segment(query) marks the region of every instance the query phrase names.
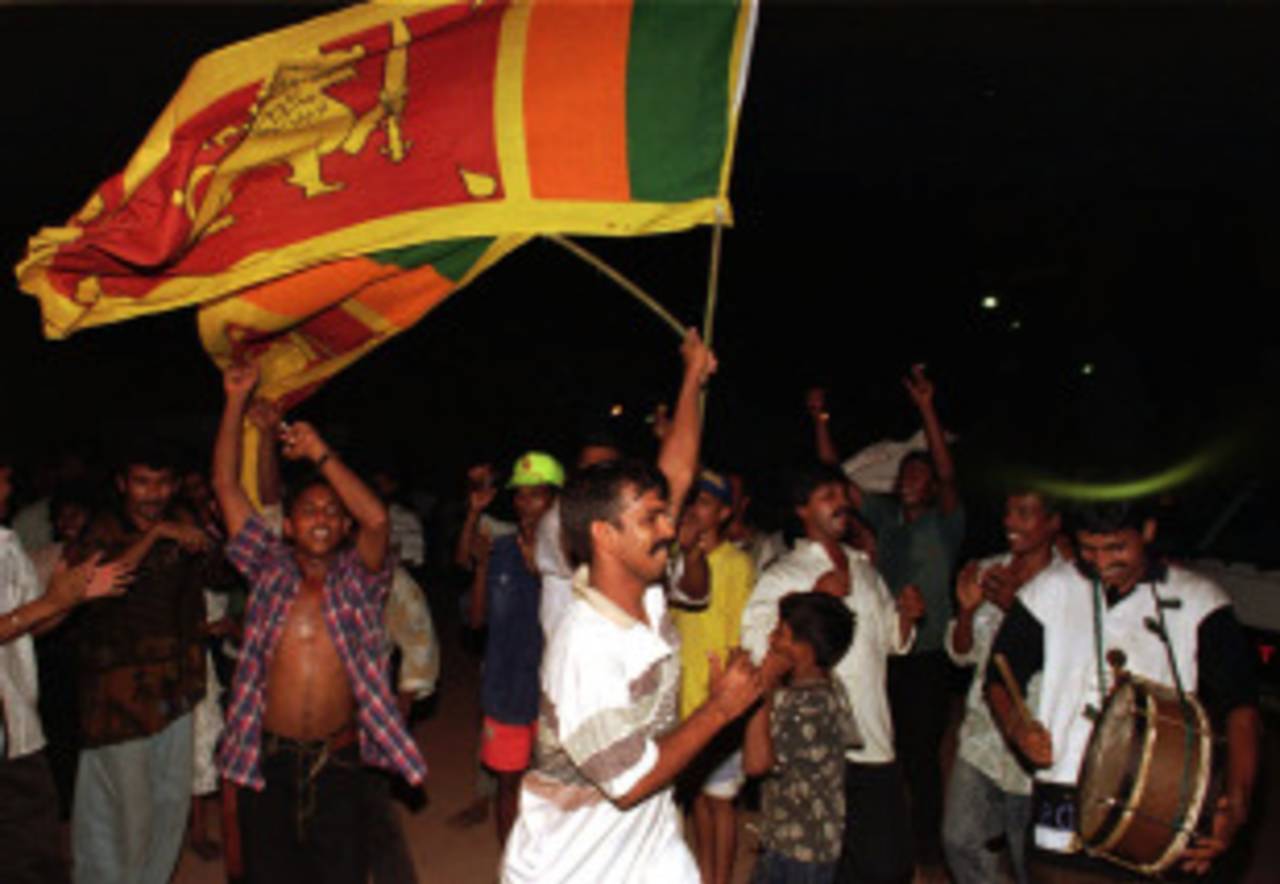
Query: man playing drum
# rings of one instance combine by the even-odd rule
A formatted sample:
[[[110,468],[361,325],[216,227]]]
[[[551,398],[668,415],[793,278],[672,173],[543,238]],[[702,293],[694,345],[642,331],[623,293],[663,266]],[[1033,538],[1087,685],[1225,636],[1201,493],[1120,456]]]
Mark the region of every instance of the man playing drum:
[[[1031,877],[1035,882],[1132,880],[1132,870],[1081,856],[1076,821],[1076,788],[1098,709],[1103,709],[1120,669],[1149,681],[1193,692],[1208,710],[1217,732],[1225,737],[1226,761],[1222,794],[1214,806],[1211,835],[1192,839],[1177,863],[1182,870],[1203,875],[1230,844],[1247,817],[1258,764],[1260,724],[1256,677],[1249,648],[1226,594],[1212,582],[1188,570],[1161,562],[1151,551],[1157,525],[1138,501],[1089,504],[1076,513],[1077,562],[1056,562],[1023,588],[1005,619],[993,647],[993,662],[1002,654],[1022,692],[1035,672],[1043,675],[1033,720],[1021,714],[994,662],[987,672],[987,696],[999,728],[1037,770],[1033,798],[1034,847],[1031,856]]]

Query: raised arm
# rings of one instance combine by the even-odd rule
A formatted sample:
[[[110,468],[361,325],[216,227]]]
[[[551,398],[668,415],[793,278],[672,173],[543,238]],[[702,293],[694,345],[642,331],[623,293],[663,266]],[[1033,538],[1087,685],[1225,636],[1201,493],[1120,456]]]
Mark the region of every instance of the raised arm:
[[[463,570],[470,571],[477,567],[478,561],[477,547],[480,517],[497,496],[497,489],[491,464],[477,464],[467,470],[468,493],[468,509],[455,550],[455,564]]]
[[[701,437],[701,418],[699,406],[699,395],[703,386],[717,368],[716,358],[694,329],[689,329],[681,346],[681,353],[684,363],[684,372],[670,429],[662,443],[657,465],[667,480],[669,492],[669,507],[673,517],[678,515],[697,470]]]
[[[243,431],[243,420],[250,398],[259,378],[257,365],[232,365],[223,374],[225,402],[214,446],[212,470],[212,486],[220,506],[228,536],[236,537],[253,512],[253,507],[240,481],[240,453]]]
[[[258,431],[257,465],[258,497],[264,507],[278,505],[282,500],[282,487],[276,443],[283,414],[278,403],[258,397],[253,399],[248,411],[248,417]]]
[[[821,463],[839,467],[840,463],[839,453],[830,431],[830,415],[827,404],[825,388],[813,387],[806,392],[806,409],[810,416],[813,426],[816,454]],[[862,491],[856,483],[851,480],[847,482],[847,490],[851,504],[858,510],[862,509],[863,502]]]
[[[915,364],[909,375],[903,379],[903,384],[919,412],[939,485],[939,505],[944,513],[950,513],[959,506],[959,500],[954,463],[934,406],[934,384],[925,374],[925,365]]]
[[[829,426],[830,414],[827,408],[826,391],[820,387],[812,387],[806,393],[806,408],[813,424],[816,453],[820,462],[832,465],[839,465],[839,454],[831,435]]]
[[[346,466],[310,424],[299,421],[290,425],[282,433],[285,456],[290,459],[303,459],[310,460],[336,493],[356,523],[357,531],[355,545],[358,554],[368,571],[378,571],[384,566],[388,550],[390,533],[388,513],[380,498],[352,471]]]

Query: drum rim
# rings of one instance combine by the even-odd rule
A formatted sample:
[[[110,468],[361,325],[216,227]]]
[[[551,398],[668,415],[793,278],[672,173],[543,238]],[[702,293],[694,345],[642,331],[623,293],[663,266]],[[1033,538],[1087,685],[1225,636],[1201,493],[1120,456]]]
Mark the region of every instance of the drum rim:
[[[1137,714],[1134,723],[1136,737],[1129,746],[1124,771],[1120,781],[1116,802],[1109,807],[1103,821],[1090,836],[1083,832],[1085,791],[1077,787],[1076,830],[1086,850],[1102,852],[1109,849],[1124,836],[1133,813],[1134,797],[1146,779],[1150,747],[1154,739],[1154,733],[1146,714]],[[1134,709],[1143,712],[1149,707],[1150,693],[1138,680],[1128,679],[1107,698],[1086,747],[1084,759],[1078,783],[1086,782],[1094,761],[1101,753],[1093,752],[1095,740],[1101,740],[1100,725],[1105,719],[1108,711],[1118,700],[1120,688],[1129,687],[1134,691]]]
[[[1130,749],[1129,766],[1122,781],[1122,787],[1127,787],[1123,804],[1113,804],[1100,831],[1111,832],[1094,840],[1086,839],[1081,829],[1083,794],[1077,787],[1077,834],[1085,852],[1146,875],[1159,874],[1171,866],[1184,851],[1191,838],[1195,819],[1202,812],[1211,774],[1213,735],[1206,711],[1194,694],[1185,694],[1185,700],[1194,713],[1198,736],[1199,776],[1179,826],[1168,825],[1173,834],[1161,855],[1150,863],[1140,864],[1111,853],[1110,849],[1123,839],[1136,812],[1134,797],[1136,793],[1132,776],[1134,747],[1141,745],[1143,749],[1135,787],[1141,789],[1145,782],[1151,758],[1148,743],[1155,741],[1156,732],[1145,715],[1137,717],[1144,738],[1134,741]],[[1136,676],[1130,676],[1126,681],[1137,693],[1135,706],[1155,706],[1154,694],[1147,686],[1157,684]],[[1096,726],[1089,740],[1079,782],[1083,780],[1093,754],[1089,752],[1098,733]],[[1103,715],[1115,697],[1114,692],[1104,706]],[[1154,717],[1155,709],[1148,711]]]
[[[1175,862],[1184,851],[1192,836],[1192,829],[1196,824],[1196,819],[1202,811],[1212,772],[1212,729],[1205,709],[1194,695],[1186,693],[1185,698],[1190,708],[1194,711],[1198,730],[1199,768],[1203,775],[1199,776],[1184,813],[1184,817],[1164,853],[1155,861],[1139,869],[1146,874],[1155,874],[1163,871]]]

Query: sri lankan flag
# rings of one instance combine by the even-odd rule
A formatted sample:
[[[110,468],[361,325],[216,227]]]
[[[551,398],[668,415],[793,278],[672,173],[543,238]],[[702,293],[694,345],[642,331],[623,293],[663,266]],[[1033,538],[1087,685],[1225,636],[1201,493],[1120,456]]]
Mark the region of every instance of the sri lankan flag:
[[[21,289],[41,300],[46,336],[60,339],[80,329],[198,303],[202,341],[219,363],[245,352],[263,360],[267,395],[301,394],[403,328],[532,236],[547,232],[623,236],[681,230],[728,214],[728,176],[755,15],[753,0],[439,0],[420,4],[370,4],[352,7],[219,50],[199,60],[122,173],[103,183],[67,225],[40,230],[16,271]]]

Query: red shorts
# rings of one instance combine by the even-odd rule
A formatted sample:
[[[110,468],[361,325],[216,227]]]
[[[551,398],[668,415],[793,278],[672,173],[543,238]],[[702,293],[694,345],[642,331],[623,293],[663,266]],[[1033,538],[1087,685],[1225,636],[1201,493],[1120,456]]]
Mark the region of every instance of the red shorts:
[[[518,772],[526,770],[530,765],[537,728],[536,722],[524,725],[503,723],[487,716],[483,720],[480,757],[481,762],[487,767],[497,772]]]

